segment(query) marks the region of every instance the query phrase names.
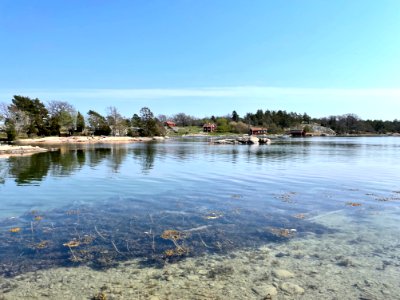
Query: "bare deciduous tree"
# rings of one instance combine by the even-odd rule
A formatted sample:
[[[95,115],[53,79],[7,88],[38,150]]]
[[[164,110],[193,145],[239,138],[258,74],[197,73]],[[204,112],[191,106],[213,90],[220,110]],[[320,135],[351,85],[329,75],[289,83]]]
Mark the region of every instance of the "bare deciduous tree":
[[[126,135],[127,128],[128,128],[126,120],[123,118],[119,112],[116,107],[108,107],[107,110],[107,121],[111,129],[111,134],[114,136],[121,136]]]

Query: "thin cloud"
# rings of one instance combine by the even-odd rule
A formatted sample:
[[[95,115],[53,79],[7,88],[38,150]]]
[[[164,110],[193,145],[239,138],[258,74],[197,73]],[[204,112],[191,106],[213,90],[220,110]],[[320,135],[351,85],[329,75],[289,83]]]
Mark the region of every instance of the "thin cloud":
[[[0,92],[3,97],[18,94],[34,97],[53,99],[81,98],[92,99],[98,98],[125,99],[158,99],[167,98],[196,97],[207,98],[246,97],[261,98],[281,96],[298,96],[353,97],[387,97],[392,98],[400,97],[400,89],[352,89],[330,88],[307,88],[275,87],[251,86],[238,86],[236,87],[222,87],[190,88],[166,89],[161,88],[149,89],[65,89],[61,90],[53,89],[33,89],[9,91],[2,91]]]

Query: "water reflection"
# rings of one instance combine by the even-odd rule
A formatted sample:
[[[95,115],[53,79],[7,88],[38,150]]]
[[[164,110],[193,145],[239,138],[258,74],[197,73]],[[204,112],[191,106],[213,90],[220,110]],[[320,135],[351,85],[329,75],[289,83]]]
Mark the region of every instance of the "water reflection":
[[[37,181],[41,181],[48,174],[52,161],[51,156],[58,154],[54,153],[41,153],[36,155],[21,157],[12,157],[8,159],[9,168],[8,173],[14,177],[17,184],[26,184],[31,183]]]
[[[111,173],[119,173],[128,159],[138,163],[142,174],[149,175],[156,165],[167,159],[192,162],[196,160],[215,163],[222,162],[232,164],[245,161],[247,163],[260,165],[274,163],[294,163],[298,162],[305,163],[309,162],[315,163],[315,159],[330,161],[334,157],[339,162],[345,162],[350,158],[359,160],[365,157],[384,158],[396,151],[399,145],[395,142],[391,144],[384,139],[365,139],[322,138],[320,139],[292,139],[288,141],[277,141],[271,145],[267,146],[210,145],[203,141],[174,141],[167,143],[151,143],[128,145],[108,145],[96,146],[74,145],[64,146],[60,150],[23,157],[12,157],[5,161],[0,159],[0,183],[4,183],[7,177],[13,177],[18,185],[39,184],[44,178],[53,176],[58,177],[70,176],[87,166],[94,170],[104,163]]]
[[[4,160],[0,160],[0,184],[4,184],[6,176],[7,176],[8,172],[7,167],[8,169],[6,162],[5,164]]]
[[[115,145],[105,148],[81,149],[69,149],[63,148],[59,150],[44,153],[40,153],[30,156],[12,157],[5,161],[0,161],[0,183],[4,182],[5,178],[10,177],[15,178],[17,185],[38,184],[47,176],[60,177],[69,176],[81,169],[86,165],[93,169],[106,161],[110,171],[114,173],[118,173],[126,158],[129,152],[132,152],[134,159],[139,161],[143,172],[146,173],[153,168],[157,149],[153,144],[148,144],[141,147],[131,149]]]
[[[148,174],[150,170],[154,167],[155,158],[157,151],[157,149],[156,144],[152,143],[148,143],[144,145],[142,146],[144,147],[138,147],[133,149],[134,158],[139,160],[141,165],[142,173],[147,174]]]

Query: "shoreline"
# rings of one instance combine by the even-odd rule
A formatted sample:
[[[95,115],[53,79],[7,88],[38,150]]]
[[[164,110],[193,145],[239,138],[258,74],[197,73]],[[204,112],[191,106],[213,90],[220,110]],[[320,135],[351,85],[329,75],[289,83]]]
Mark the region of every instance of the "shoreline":
[[[28,145],[24,146],[16,145],[0,145],[0,159],[3,158],[7,158],[17,156],[25,156],[34,154],[44,152],[50,151],[50,149],[47,149],[36,146],[32,146]]]
[[[160,141],[166,139],[163,137],[120,137],[98,136],[72,136],[70,137],[52,137],[36,138],[22,139],[15,141],[15,145],[36,145],[41,144],[45,145],[66,144],[86,144],[109,143],[122,144],[140,142]]]

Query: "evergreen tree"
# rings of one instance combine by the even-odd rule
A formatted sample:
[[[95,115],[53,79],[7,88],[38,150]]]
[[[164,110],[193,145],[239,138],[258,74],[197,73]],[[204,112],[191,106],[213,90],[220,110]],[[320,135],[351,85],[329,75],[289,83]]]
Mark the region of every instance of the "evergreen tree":
[[[236,111],[234,110],[232,113],[232,115],[231,120],[235,122],[239,122],[240,118]]]
[[[111,129],[108,124],[107,121],[104,116],[101,115],[95,111],[91,110],[89,110],[88,115],[88,122],[90,127],[93,132],[94,135],[108,135],[111,133]]]
[[[85,127],[85,121],[83,115],[78,111],[77,115],[76,126],[76,131],[82,133],[84,131]]]
[[[141,128],[141,135],[146,136],[152,136],[157,135],[157,124],[153,114],[149,108],[148,107],[144,107],[140,110]]]
[[[38,99],[31,99],[27,97],[15,95],[12,100],[12,104],[10,106],[10,110],[20,111],[26,114],[29,118],[29,123],[26,132],[28,135],[32,135],[36,134],[41,136],[42,135],[48,135],[49,132],[48,127],[48,112],[44,104]]]

